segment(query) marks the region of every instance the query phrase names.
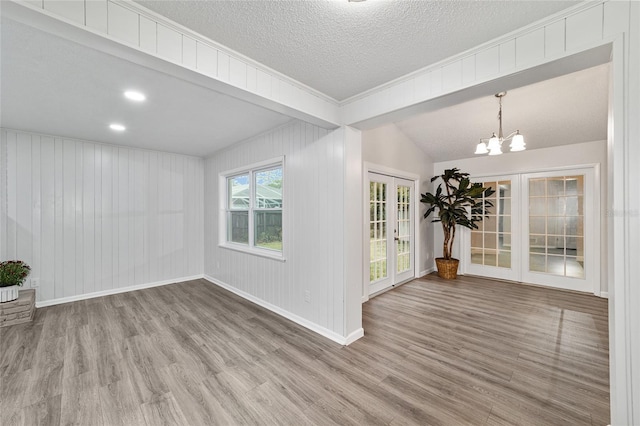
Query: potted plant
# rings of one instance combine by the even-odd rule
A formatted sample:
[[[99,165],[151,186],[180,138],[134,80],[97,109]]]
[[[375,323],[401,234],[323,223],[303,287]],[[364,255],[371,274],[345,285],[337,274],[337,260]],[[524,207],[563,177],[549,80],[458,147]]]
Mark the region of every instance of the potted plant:
[[[17,260],[12,260],[8,261],[0,262],[0,303],[12,301],[17,299],[19,295],[19,288],[26,279],[30,272],[31,268],[25,262]]]
[[[445,170],[443,174],[432,178],[431,183],[441,178],[442,182],[437,187],[435,194],[428,192],[421,195],[421,202],[430,205],[424,215],[426,219],[431,213],[436,212],[438,217],[431,222],[440,222],[442,226],[444,237],[442,258],[435,258],[439,276],[446,279],[456,279],[459,260],[452,257],[452,253],[456,230],[456,224],[471,229],[478,229],[477,222],[482,221],[487,208],[493,207],[493,203],[487,198],[494,194],[495,190],[483,187],[481,183],[470,183],[469,173],[464,173],[456,168]]]

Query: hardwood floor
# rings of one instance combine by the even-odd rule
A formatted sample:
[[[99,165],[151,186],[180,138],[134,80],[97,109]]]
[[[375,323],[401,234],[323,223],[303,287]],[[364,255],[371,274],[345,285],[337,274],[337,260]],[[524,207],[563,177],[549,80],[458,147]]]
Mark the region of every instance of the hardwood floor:
[[[33,324],[8,327],[0,331],[0,422],[3,426],[44,424],[115,425],[295,424],[422,425],[607,425],[609,416],[607,301],[591,296],[467,277],[449,283],[430,275],[372,299],[363,306],[365,337],[345,348],[204,281],[200,280],[39,309]]]

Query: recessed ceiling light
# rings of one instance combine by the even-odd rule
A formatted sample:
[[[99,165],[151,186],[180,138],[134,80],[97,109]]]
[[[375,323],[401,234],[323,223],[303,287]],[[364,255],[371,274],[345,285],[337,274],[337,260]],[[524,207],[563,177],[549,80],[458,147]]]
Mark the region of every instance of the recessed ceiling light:
[[[126,127],[120,124],[114,123],[109,125],[110,128],[115,131],[122,131],[126,130]]]
[[[123,94],[127,99],[139,102],[146,100],[146,96],[143,94],[139,92],[133,91],[127,91]]]

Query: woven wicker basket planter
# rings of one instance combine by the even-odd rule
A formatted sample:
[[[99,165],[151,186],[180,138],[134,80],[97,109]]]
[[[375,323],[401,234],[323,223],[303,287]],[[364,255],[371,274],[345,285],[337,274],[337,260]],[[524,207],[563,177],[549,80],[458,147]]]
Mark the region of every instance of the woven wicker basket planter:
[[[435,258],[436,263],[439,277],[446,279],[455,279],[457,276],[457,272],[459,263],[459,259],[453,259],[447,260],[443,258]]]

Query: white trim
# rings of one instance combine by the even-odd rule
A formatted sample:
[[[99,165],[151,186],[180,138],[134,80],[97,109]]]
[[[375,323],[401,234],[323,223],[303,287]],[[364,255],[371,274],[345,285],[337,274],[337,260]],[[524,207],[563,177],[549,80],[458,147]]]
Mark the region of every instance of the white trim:
[[[418,278],[421,278],[431,273],[436,271],[436,268],[433,266],[425,270],[421,271],[420,272]]]
[[[349,334],[349,336],[342,336],[335,332],[321,326],[272,304],[210,276],[205,274],[204,279],[251,302],[256,304],[300,325],[337,343],[343,345],[347,345],[351,343],[364,335],[364,330],[361,328]]]
[[[542,28],[559,21],[563,20],[584,10],[600,5],[609,0],[602,0],[594,2],[587,0],[567,8],[527,25],[505,34],[467,50],[434,63],[362,92],[340,101],[340,106],[343,106],[407,81],[417,76],[437,69],[476,54],[490,48],[498,46],[504,43]],[[470,86],[474,86],[483,82],[479,80]],[[571,52],[564,52],[563,58]],[[550,58],[545,58],[545,62],[549,59]]]
[[[225,249],[248,254],[274,260],[281,262],[286,262],[286,258],[277,251],[264,248],[260,248],[248,247],[244,245],[228,242],[226,242],[218,245],[219,248]]]
[[[600,292],[600,293],[599,297],[608,299],[609,297],[609,292]]]
[[[362,327],[354,331],[347,336],[344,341],[345,341],[344,345],[347,346],[364,336],[364,330]]]
[[[149,288],[184,282],[205,278],[201,273],[200,275],[191,276],[159,281],[148,283],[112,289],[90,293],[54,299],[43,301],[35,302],[36,307],[39,308],[55,305],[101,297],[111,295],[129,292]]]

